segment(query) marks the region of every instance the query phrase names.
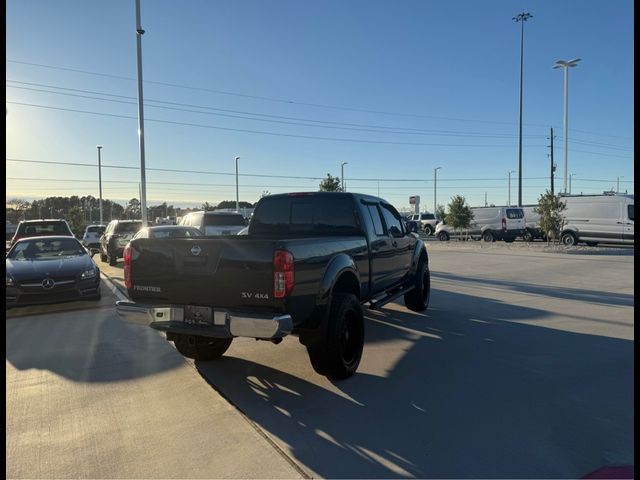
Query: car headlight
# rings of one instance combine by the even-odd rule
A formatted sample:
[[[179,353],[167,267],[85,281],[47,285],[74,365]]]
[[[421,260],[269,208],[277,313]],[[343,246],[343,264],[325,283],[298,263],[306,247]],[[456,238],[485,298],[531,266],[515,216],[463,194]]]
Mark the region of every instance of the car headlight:
[[[6,286],[14,286],[14,283],[13,279],[10,275],[6,274]]]
[[[81,274],[81,279],[86,279],[95,277],[97,273],[97,269],[93,268],[86,270]]]

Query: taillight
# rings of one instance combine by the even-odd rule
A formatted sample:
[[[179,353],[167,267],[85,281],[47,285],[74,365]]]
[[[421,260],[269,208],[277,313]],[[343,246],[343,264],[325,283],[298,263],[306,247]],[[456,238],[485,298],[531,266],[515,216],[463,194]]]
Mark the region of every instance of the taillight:
[[[128,243],[123,252],[124,264],[124,278],[125,286],[128,290],[132,288],[131,269],[131,248]]]
[[[274,253],[273,264],[274,268],[273,281],[273,296],[276,298],[283,298],[290,294],[294,286],[294,259],[292,253],[286,250],[276,250]]]
[[[502,229],[505,230],[507,229],[507,223],[506,218],[502,218]]]

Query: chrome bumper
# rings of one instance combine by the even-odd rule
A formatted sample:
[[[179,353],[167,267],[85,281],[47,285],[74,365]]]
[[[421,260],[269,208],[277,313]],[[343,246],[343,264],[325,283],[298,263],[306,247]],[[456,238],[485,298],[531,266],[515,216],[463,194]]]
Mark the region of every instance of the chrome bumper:
[[[197,324],[184,322],[184,307],[176,305],[146,305],[128,301],[116,301],[116,308],[118,315],[128,323],[147,326],[161,331],[219,338],[242,337],[269,339],[281,338],[291,333],[293,326],[292,316],[288,315],[268,316],[231,312],[226,310],[212,309],[212,324]]]

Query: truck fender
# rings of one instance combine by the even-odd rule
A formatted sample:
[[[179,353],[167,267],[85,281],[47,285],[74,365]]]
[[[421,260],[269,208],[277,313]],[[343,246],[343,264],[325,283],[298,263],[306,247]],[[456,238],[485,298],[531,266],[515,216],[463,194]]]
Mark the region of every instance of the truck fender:
[[[316,307],[314,313],[305,326],[299,329],[299,342],[308,346],[325,339],[327,334],[326,330],[327,326],[333,290],[337,283],[345,274],[353,279],[354,293],[360,300],[360,291],[359,272],[353,259],[344,253],[340,253],[331,259],[327,265],[321,281],[319,291],[316,297]]]
[[[412,276],[416,274],[421,257],[424,256],[428,266],[428,253],[426,248],[426,244],[422,240],[418,240],[415,245],[415,248],[413,253],[411,265],[409,275]]]
[[[336,283],[343,273],[349,272],[356,278],[358,292],[354,292],[360,300],[360,276],[356,265],[353,259],[345,253],[340,253],[331,259],[327,265],[321,281],[319,290],[316,301],[317,306],[327,306],[331,299],[331,293]]]

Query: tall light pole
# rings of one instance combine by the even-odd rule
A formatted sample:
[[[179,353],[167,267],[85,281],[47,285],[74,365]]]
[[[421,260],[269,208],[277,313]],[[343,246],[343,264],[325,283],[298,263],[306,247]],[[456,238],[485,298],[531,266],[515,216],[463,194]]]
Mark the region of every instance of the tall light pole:
[[[511,182],[510,177],[511,179],[511,173],[517,173],[514,171],[509,171],[508,174],[508,206],[511,206]]]
[[[140,4],[140,0],[136,0],[136,31],[137,53],[137,66],[138,100],[138,122],[139,150],[141,170],[140,197],[141,214],[143,227],[147,226],[146,192],[145,163],[144,128],[143,95],[142,57],[142,36],[145,32],[141,27]]]
[[[239,193],[238,174],[238,160],[241,158],[238,156],[235,157],[236,177],[236,212],[239,212]]]
[[[436,202],[437,198],[437,189],[436,191],[437,183],[437,171],[443,167],[436,167],[438,168],[434,168],[434,203],[433,210],[435,213],[437,204]]]
[[[524,29],[524,23],[529,19],[534,17],[529,12],[523,12],[512,18],[514,22],[521,22],[521,38],[520,61],[520,84],[519,107],[519,142],[518,153],[519,164],[518,199],[518,206],[522,206],[522,116],[523,94],[523,51]]]
[[[622,176],[618,176],[617,179],[616,189],[616,193],[619,193],[620,189],[619,188],[619,184],[620,178],[625,178]]]
[[[97,145],[98,156],[99,176],[99,202],[100,220],[100,224],[103,224],[103,211],[102,196],[101,173],[101,149],[104,147],[101,145]]]
[[[341,188],[343,192],[346,191],[344,183],[344,165],[348,164],[348,162],[342,162],[341,167]]]
[[[564,111],[563,128],[564,132],[563,134],[564,156],[564,192],[567,193],[568,165],[568,71],[569,67],[575,67],[580,60],[580,57],[569,61],[559,60],[554,64],[553,69],[562,68],[564,69]]]

